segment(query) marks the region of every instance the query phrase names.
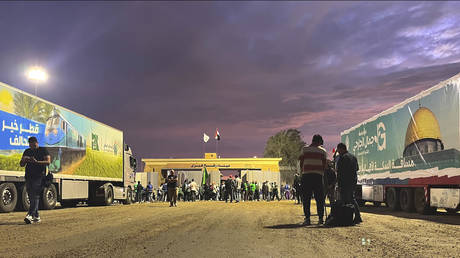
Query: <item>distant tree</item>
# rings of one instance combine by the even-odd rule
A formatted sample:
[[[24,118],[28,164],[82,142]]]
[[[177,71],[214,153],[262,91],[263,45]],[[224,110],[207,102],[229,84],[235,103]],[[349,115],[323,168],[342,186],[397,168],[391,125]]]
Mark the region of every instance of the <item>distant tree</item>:
[[[268,139],[265,148],[264,153],[264,157],[271,158],[277,157],[282,159],[279,165],[285,166],[292,167],[290,168],[295,169],[297,165],[297,160],[300,155],[303,148],[306,144],[302,139],[300,131],[296,129],[289,129],[287,130],[283,130],[272,136]]]

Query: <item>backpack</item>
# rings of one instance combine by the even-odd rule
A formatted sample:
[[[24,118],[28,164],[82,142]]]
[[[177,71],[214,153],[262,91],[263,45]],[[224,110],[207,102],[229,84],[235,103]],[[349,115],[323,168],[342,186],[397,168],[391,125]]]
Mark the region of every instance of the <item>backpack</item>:
[[[346,204],[344,203],[340,200],[336,201],[331,204],[331,211],[330,215],[326,218],[325,226],[331,227],[342,226],[348,226],[353,225],[354,206],[351,204]]]

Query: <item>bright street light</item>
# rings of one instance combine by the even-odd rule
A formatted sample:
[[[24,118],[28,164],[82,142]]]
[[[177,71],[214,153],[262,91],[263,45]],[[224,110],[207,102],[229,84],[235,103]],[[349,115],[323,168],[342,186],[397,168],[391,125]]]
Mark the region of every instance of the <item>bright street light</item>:
[[[35,94],[37,97],[37,83],[42,83],[47,81],[48,77],[48,75],[44,68],[37,66],[30,68],[27,72],[27,76],[29,80],[30,80],[34,83],[35,89]]]

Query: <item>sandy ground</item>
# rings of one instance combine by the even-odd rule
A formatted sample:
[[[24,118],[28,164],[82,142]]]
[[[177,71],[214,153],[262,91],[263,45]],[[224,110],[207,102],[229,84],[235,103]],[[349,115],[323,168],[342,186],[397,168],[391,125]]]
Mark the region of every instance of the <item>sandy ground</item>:
[[[178,207],[169,208],[167,203],[147,203],[128,205],[115,205],[108,207],[82,207],[41,211],[42,222],[38,224],[25,225],[23,221],[25,213],[19,212],[0,214],[0,257],[40,256],[145,257],[319,257],[460,257],[460,214],[428,216],[402,212],[396,213],[387,212],[385,207],[364,207],[362,215],[364,222],[357,226],[337,228],[325,228],[314,224],[318,221],[317,216],[312,216],[312,226],[304,227],[300,225],[303,219],[301,206],[289,201],[273,202],[256,202],[234,203],[212,202],[178,203]],[[313,201],[312,214],[316,208]]]

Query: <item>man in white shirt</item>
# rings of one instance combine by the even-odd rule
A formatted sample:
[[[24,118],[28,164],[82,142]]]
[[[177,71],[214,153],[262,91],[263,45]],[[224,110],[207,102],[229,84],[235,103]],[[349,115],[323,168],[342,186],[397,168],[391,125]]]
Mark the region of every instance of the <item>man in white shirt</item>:
[[[241,192],[242,180],[237,174],[236,176],[235,180],[236,188],[236,202],[238,203],[240,201],[241,197]]]
[[[195,182],[193,178],[192,181],[189,186],[190,187],[192,200],[194,202],[196,198],[196,195],[198,190],[198,186],[196,182]]]

